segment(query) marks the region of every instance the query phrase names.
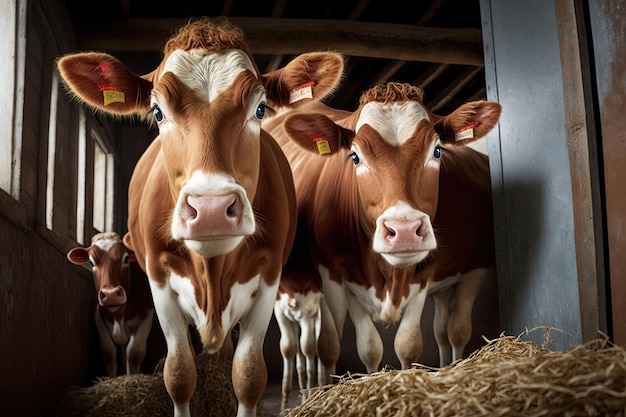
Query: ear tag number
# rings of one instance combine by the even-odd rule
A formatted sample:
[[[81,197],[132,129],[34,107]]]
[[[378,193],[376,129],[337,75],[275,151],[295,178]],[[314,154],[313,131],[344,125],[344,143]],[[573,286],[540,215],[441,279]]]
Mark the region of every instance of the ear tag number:
[[[480,124],[477,122],[471,122],[471,123],[455,133],[455,141],[460,141],[474,138],[474,127],[478,126]]]
[[[124,92],[115,90],[103,90],[104,104],[104,106],[107,106],[112,103],[125,103],[125,96]]]
[[[100,91],[103,93],[104,105],[107,106],[113,103],[125,103],[125,93],[118,88],[113,86],[109,84],[99,84],[98,86]]]
[[[289,105],[290,104],[297,102],[306,98],[312,98],[312,89],[311,87],[315,84],[314,81],[310,81],[290,91]]]
[[[330,154],[331,152],[328,139],[324,136],[316,135],[309,134],[310,138],[316,143],[317,148],[320,155]]]

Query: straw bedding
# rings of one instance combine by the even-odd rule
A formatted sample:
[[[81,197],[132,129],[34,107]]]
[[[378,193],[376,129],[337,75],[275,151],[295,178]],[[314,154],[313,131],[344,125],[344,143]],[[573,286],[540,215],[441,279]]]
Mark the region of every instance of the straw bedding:
[[[164,385],[162,370],[164,360],[160,361],[152,375],[140,374],[126,375],[101,379],[90,387],[70,387],[63,394],[56,405],[46,414],[50,417],[106,417],[123,416],[168,417],[173,414],[173,407]],[[231,362],[216,355],[201,353],[195,358],[198,376],[196,389],[190,403],[191,414],[195,417],[218,417],[235,416],[237,411],[237,401],[231,381]],[[262,417],[262,410],[258,406],[257,415]]]
[[[550,335],[550,328],[546,328],[545,342],[540,346],[530,341],[521,341],[523,334],[517,337],[502,336],[494,340],[486,340],[487,344],[465,359],[439,369],[427,368],[415,364],[412,369],[383,371],[367,375],[346,375],[340,378],[338,383],[318,388],[304,404],[286,411],[281,415],[290,417],[321,416],[373,416],[378,417],[395,416],[492,416],[624,416],[626,404],[626,352],[622,347],[612,346],[605,337],[560,353],[546,347],[554,343]]]

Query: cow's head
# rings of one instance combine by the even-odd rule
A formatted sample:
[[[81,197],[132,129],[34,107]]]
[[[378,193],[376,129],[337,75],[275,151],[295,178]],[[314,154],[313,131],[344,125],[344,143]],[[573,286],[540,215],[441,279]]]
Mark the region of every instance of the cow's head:
[[[92,267],[93,277],[99,305],[109,311],[114,312],[125,306],[130,285],[131,276],[130,263],[136,260],[133,252],[126,248],[119,236],[115,233],[101,233],[94,236],[89,247],[76,247],[68,251],[67,258],[73,263],[79,265],[90,263]]]
[[[171,236],[204,257],[227,253],[256,231],[255,213],[251,203],[255,196],[259,174],[261,137],[269,135],[261,129],[261,121],[272,106],[297,105],[320,98],[331,92],[340,79],[343,68],[342,56],[334,53],[313,53],[300,55],[286,67],[261,76],[240,29],[231,25],[224,19],[201,19],[189,23],[166,43],[163,62],[152,72],[143,76],[136,76],[121,62],[109,55],[101,53],[79,53],[63,57],[57,62],[61,76],[74,96],[100,111],[116,115],[142,115],[158,126],[163,159],[168,173],[169,188],[163,191],[170,194],[175,207],[171,215]]]
[[[422,262],[437,245],[431,221],[437,210],[440,165],[447,146],[462,146],[486,135],[497,123],[501,109],[499,104],[486,101],[477,101],[464,104],[444,118],[433,114],[423,105],[421,89],[407,84],[391,83],[372,89],[363,94],[357,111],[339,125],[322,114],[300,114],[291,116],[285,120],[285,130],[292,139],[311,152],[320,152],[320,141],[330,154],[344,151],[347,162],[355,172],[359,198],[361,227],[371,238],[373,251],[378,253],[393,267],[403,267]],[[459,215],[463,216],[463,208],[459,206]]]

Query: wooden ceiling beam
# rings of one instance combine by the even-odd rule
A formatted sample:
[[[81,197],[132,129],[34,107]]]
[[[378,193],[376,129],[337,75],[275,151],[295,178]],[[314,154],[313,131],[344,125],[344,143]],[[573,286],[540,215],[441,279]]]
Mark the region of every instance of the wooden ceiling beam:
[[[483,66],[483,50],[481,30],[471,28],[456,29],[351,21],[271,18],[229,17],[229,21],[242,28],[253,53],[262,54],[296,54],[317,50],[334,50],[345,55],[402,60],[479,66]],[[187,23],[187,19],[144,18],[109,21],[100,26],[80,27],[76,29],[77,49],[82,50],[98,50],[118,52],[161,51],[166,41],[177,28]]]

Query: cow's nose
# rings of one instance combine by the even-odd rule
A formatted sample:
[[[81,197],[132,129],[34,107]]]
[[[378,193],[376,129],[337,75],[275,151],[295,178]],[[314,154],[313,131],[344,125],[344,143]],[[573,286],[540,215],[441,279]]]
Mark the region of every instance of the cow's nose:
[[[420,233],[422,222],[420,219],[408,221],[404,220],[386,220],[383,224],[385,229],[385,233],[384,237],[388,244],[390,251],[398,251],[415,249],[423,240],[424,236]]]
[[[235,192],[231,194],[214,196],[194,196],[190,195],[186,200],[186,209],[182,210],[182,220],[187,227],[188,239],[198,239],[207,238],[215,236],[224,236],[237,235],[241,234],[240,228],[243,209],[243,205],[239,197]]]
[[[104,288],[100,289],[99,294],[99,302],[103,307],[114,306],[118,306],[122,305],[126,303],[126,295],[125,290],[120,286],[109,288]]]

